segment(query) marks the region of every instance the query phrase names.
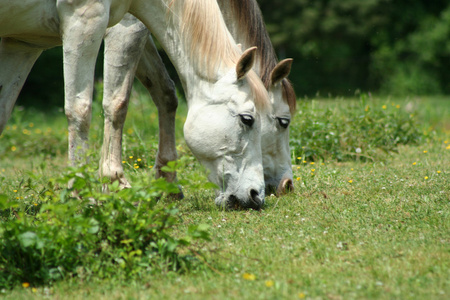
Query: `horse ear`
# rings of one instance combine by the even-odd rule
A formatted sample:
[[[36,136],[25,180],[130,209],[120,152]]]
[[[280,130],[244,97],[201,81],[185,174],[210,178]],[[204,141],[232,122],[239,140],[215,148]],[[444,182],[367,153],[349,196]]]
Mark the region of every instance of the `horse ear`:
[[[238,61],[236,68],[237,79],[239,80],[243,78],[252,68],[255,61],[257,47],[252,47],[248,49],[244,51],[244,52]]]
[[[289,58],[281,61],[275,66],[270,75],[271,81],[271,85],[275,85],[276,84],[288,76],[290,72],[293,60],[294,59]]]

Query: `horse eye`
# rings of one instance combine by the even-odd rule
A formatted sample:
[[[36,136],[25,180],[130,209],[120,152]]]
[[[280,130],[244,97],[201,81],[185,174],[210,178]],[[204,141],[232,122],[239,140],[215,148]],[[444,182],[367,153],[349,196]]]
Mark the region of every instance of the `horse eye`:
[[[239,115],[242,123],[250,127],[252,127],[252,124],[253,126],[255,120],[253,119],[255,118],[250,115],[243,114]]]
[[[289,126],[290,122],[290,120],[286,118],[277,118],[279,123],[281,127],[286,128]]]

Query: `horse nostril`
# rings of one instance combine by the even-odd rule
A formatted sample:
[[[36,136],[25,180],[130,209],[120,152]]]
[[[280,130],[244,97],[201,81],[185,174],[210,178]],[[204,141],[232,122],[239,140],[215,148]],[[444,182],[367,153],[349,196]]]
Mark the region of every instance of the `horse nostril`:
[[[286,194],[293,191],[294,189],[293,181],[291,179],[287,178],[280,183],[280,184],[277,189],[277,194],[278,196]]]
[[[259,210],[262,206],[263,202],[259,196],[259,194],[256,190],[252,189],[250,192],[250,204],[249,208],[256,209],[254,210]]]

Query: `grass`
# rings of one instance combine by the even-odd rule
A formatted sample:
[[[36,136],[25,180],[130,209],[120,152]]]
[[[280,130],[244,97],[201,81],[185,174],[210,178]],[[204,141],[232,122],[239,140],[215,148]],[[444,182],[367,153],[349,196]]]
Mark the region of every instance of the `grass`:
[[[414,143],[398,144],[393,148],[397,153],[374,150],[371,154],[372,159],[338,159],[328,153],[297,159],[298,152],[293,154],[295,193],[278,198],[268,195],[264,211],[224,211],[214,207],[214,195],[213,191],[184,187],[185,199],[177,203],[181,222],[176,225],[174,234],[181,236],[193,224],[208,224],[212,242],[195,244],[203,254],[203,264],[183,273],[166,270],[152,274],[140,273],[140,277],[127,280],[113,277],[104,281],[95,277],[88,280],[78,276],[49,284],[25,287],[18,285],[14,289],[1,291],[1,295],[8,299],[48,298],[83,299],[89,298],[102,299],[142,298],[157,299],[408,299],[447,299],[450,293],[450,241],[449,237],[450,163],[450,99],[443,97],[366,100],[370,106],[395,110],[397,105],[408,115],[415,114],[420,139]],[[66,153],[44,146],[43,153],[36,155],[42,144],[30,141],[39,137],[22,133],[33,122],[33,129],[51,127],[56,136],[54,149],[65,148],[65,133],[61,126],[63,115],[44,120],[37,112],[27,116],[25,112],[15,112],[9,130],[16,126],[17,134],[5,134],[0,140],[0,185],[1,192],[9,197],[23,197],[26,202],[30,194],[21,188],[31,173],[36,175],[35,185],[44,188],[50,178],[57,177],[66,162]],[[157,139],[155,134],[156,114],[145,95],[135,93],[126,126],[125,148],[126,170],[132,180],[153,175],[152,167]],[[319,99],[314,101],[314,108],[305,103],[304,110],[293,119],[294,127],[307,116],[325,118],[317,108],[332,111],[334,120],[347,120],[351,110],[360,105],[360,100],[342,99]],[[185,166],[179,170],[179,178],[189,179],[193,186],[206,181],[206,177],[179,136],[178,151],[185,159]],[[92,148],[97,152],[101,142],[101,119],[98,103],[94,110]],[[180,133],[186,109],[182,104],[177,121]],[[30,142],[28,154],[18,153],[23,142]],[[163,198],[156,206],[163,207],[171,204],[169,200]],[[143,166],[135,169],[138,157]],[[318,119],[321,124],[329,124],[328,120]],[[355,136],[363,130],[355,128]]]

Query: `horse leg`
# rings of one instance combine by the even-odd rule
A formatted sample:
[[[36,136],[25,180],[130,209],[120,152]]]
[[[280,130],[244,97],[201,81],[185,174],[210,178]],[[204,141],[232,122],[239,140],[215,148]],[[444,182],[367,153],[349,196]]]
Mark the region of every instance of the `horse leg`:
[[[131,15],[127,15],[120,23],[113,27],[108,29],[105,37],[104,74],[104,97],[103,101],[104,117],[104,136],[100,166],[100,174],[113,180],[119,180],[121,187],[129,187],[130,185],[125,177],[122,162],[122,134],[128,107],[130,94],[138,62],[144,48],[145,39],[149,33],[145,26]]]
[[[176,181],[176,173],[162,171],[161,168],[166,165],[169,161],[173,161],[177,159],[176,145],[175,140],[175,119],[178,102],[175,90],[175,86],[168,74],[154,43],[149,35],[145,46],[145,50],[142,56],[137,69],[136,76],[149,91],[158,110],[159,128],[159,143],[155,166],[156,174],[156,178],[163,177],[170,182]],[[181,192],[174,196],[179,198],[183,197]]]
[[[31,69],[37,59],[43,50],[29,45],[11,38],[2,38],[0,44],[0,117],[0,134],[2,133],[11,114],[16,100]]]
[[[63,44],[64,74],[65,88],[65,112],[68,122],[68,126],[69,136],[68,141],[69,161],[73,166],[80,162],[84,156],[88,146],[88,132],[90,128],[94,74],[95,64],[101,42],[105,33],[109,18],[109,1],[89,0],[81,1],[57,0],[57,9],[60,20],[60,27]]]

